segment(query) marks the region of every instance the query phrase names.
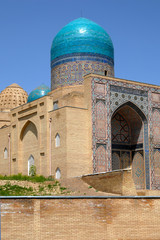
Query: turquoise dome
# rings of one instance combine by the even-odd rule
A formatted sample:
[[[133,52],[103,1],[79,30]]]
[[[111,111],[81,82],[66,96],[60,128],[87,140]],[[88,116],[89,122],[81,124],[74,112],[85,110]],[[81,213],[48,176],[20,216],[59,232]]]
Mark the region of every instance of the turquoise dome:
[[[55,58],[60,57],[67,54],[80,53],[98,54],[109,57],[113,60],[114,60],[114,50],[111,38],[110,37],[104,29],[100,26],[92,21],[85,18],[78,18],[67,25],[61,29],[59,33],[57,34],[52,43],[51,52],[51,60],[52,62]]]
[[[43,84],[41,85],[35,89],[29,94],[27,102],[28,102],[28,103],[40,98],[46,95],[50,92],[50,88]]]

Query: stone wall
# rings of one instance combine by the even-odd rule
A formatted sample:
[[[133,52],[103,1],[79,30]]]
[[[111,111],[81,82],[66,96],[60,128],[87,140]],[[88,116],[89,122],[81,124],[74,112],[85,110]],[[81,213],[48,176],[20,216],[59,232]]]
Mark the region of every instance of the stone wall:
[[[32,240],[48,239],[61,240],[63,239],[68,240],[86,240],[90,239],[95,240],[107,240],[112,239],[116,240],[135,239],[140,240],[145,239],[160,239],[160,202],[159,198],[113,198],[102,198],[98,199],[94,198],[90,199],[86,197],[81,199],[77,198],[72,198],[64,199],[66,198],[38,199],[0,199],[1,207],[1,239],[4,240],[10,239],[11,240],[23,240],[21,239]]]

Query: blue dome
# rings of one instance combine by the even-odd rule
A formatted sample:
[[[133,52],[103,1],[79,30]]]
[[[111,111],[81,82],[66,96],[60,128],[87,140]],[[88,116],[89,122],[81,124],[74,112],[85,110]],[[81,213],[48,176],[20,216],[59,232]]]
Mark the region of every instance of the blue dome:
[[[28,103],[40,98],[46,95],[50,92],[50,88],[43,84],[41,85],[35,89],[29,94],[27,102],[28,102]]]
[[[52,43],[51,52],[51,61],[58,57],[59,57],[66,54],[81,53],[85,53],[100,54],[109,57],[114,60],[114,50],[111,38],[110,37],[107,33],[102,27],[90,20],[83,18],[78,18],[67,25],[61,29],[59,33],[57,34]]]

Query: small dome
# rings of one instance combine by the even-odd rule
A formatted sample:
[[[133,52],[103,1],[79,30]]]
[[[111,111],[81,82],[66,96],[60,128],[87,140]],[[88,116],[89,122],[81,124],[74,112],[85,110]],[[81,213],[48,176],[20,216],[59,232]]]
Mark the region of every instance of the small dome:
[[[27,102],[28,102],[28,103],[40,98],[46,95],[50,92],[50,88],[43,84],[41,85],[35,89],[29,94]]]
[[[12,84],[4,89],[0,94],[0,109],[3,110],[9,110],[18,106],[25,104],[27,101],[28,95],[26,91],[17,84],[15,83]]]
[[[113,60],[114,56],[114,51],[112,41],[110,37],[106,31],[100,26],[92,21],[84,18],[78,18],[67,25],[61,29],[59,33],[57,34],[52,43],[51,52],[51,61],[58,57],[59,57],[66,54],[79,53],[85,53],[100,54],[109,57]]]

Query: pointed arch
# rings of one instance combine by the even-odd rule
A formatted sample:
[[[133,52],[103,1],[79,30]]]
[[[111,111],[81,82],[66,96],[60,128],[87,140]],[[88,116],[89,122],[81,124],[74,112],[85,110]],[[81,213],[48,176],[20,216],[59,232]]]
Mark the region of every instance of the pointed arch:
[[[146,189],[150,189],[150,169],[149,152],[148,127],[148,123],[146,115],[144,113],[137,105],[130,101],[127,101],[115,109],[115,110],[112,114],[111,123],[112,129],[111,136],[113,131],[113,126],[116,128],[115,132],[118,132],[118,127],[114,126],[114,123],[112,126],[112,121],[115,115],[118,113],[122,114],[128,122],[130,130],[129,129],[130,135],[130,142],[121,142],[123,143],[117,142],[115,143],[112,141],[111,149],[112,147],[112,152],[116,150],[121,152],[120,157],[120,162],[123,163],[122,166],[124,168],[128,165],[132,165],[133,171],[135,179],[136,188],[139,189],[143,189],[146,185]],[[137,164],[141,164],[139,159],[141,159],[142,164],[143,162],[143,168],[141,165],[141,174],[136,171],[135,165]],[[123,158],[122,151],[127,153],[128,149],[130,152],[130,157],[124,160]],[[143,155],[138,155],[137,150],[138,152],[140,148],[141,149],[146,153]],[[125,157],[127,156],[126,154]]]
[[[143,121],[147,121],[147,117],[145,115],[142,111],[137,105],[130,101],[128,101],[124,103],[123,104],[116,108],[112,114],[112,118],[116,112],[126,105],[127,106],[131,107],[134,111],[136,111]]]
[[[60,136],[58,132],[55,137],[55,147],[59,147],[60,145]]]
[[[36,137],[37,139],[38,137],[38,132],[36,126],[32,121],[28,120],[24,125],[21,131],[20,136],[20,140],[22,141],[24,137],[27,133],[29,131],[31,131]]]

